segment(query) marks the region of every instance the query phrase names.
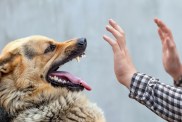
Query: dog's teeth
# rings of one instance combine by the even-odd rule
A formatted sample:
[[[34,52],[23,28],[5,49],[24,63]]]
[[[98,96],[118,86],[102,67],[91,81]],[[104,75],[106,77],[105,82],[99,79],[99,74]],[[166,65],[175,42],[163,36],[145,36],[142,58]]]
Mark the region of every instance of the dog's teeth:
[[[80,62],[80,57],[78,57],[80,56],[76,57],[77,62]]]
[[[86,57],[85,53],[84,53],[79,57],[83,58]]]
[[[53,79],[56,81],[58,81],[58,77],[54,76]]]
[[[64,81],[63,79],[62,83],[66,83],[65,79]]]
[[[58,82],[62,82],[62,80],[60,79],[58,79]]]
[[[85,55],[81,55],[81,58],[85,58],[86,56]]]
[[[82,56],[83,58],[87,56],[85,55],[84,53]]]
[[[64,80],[62,80],[63,85],[65,83],[67,82]]]
[[[51,76],[48,77],[51,79],[53,79],[53,77]]]

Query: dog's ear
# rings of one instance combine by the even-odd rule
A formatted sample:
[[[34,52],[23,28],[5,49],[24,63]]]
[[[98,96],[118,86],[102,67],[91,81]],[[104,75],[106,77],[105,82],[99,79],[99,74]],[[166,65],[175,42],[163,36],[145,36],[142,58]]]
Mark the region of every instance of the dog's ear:
[[[11,56],[8,54],[0,56],[0,73],[8,73],[10,70],[11,66],[12,56]]]
[[[14,50],[12,53],[8,52],[6,53],[2,53],[4,54],[0,55],[0,78],[2,74],[2,73],[6,74],[13,70],[14,65],[15,65],[14,61],[16,56],[18,55],[16,54],[19,54],[17,50]]]

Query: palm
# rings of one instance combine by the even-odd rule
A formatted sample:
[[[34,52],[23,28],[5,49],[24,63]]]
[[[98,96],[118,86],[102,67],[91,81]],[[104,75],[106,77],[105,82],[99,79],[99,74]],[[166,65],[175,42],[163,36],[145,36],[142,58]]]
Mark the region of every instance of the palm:
[[[173,77],[177,77],[175,75],[179,74],[180,72],[180,66],[181,66],[179,57],[177,51],[171,52],[173,51],[167,50],[164,52],[163,53],[163,64],[166,71],[167,72]]]
[[[136,71],[136,70],[128,53],[128,52],[125,42],[126,44],[124,32],[122,29],[115,21],[111,20],[109,22],[110,26],[109,24],[106,28],[109,32],[111,32],[115,39],[113,39],[105,35],[104,38],[112,47],[114,54],[114,70],[117,78],[119,82],[126,86],[128,89],[130,86],[131,78]]]
[[[123,49],[125,50],[121,50],[117,55],[117,52],[114,56],[114,69],[116,76],[118,80],[121,79],[123,79],[124,82],[126,79],[125,80],[123,76],[127,75],[131,71],[126,69],[132,69],[134,67],[128,54],[128,53],[127,49]],[[128,65],[125,65],[126,64]]]
[[[181,65],[180,60],[176,47],[173,37],[172,33],[168,27],[160,20],[159,19],[155,19],[155,21],[158,27],[159,27],[158,30],[159,35],[162,43],[163,53],[163,64],[165,69],[167,73],[171,75],[173,78],[174,79],[178,79],[181,74],[180,75],[181,71]]]

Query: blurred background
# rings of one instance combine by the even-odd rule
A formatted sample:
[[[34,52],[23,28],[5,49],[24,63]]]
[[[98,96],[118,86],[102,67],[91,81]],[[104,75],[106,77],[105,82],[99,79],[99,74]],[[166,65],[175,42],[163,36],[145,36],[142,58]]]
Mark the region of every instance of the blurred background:
[[[165,122],[163,120],[145,107],[134,100],[128,97],[129,91],[117,82],[113,70],[113,57],[111,48],[102,38],[102,34],[109,34],[105,31],[105,27],[108,23],[108,19],[112,18],[118,22],[125,31],[127,40],[127,45],[131,54],[138,71],[143,72],[156,77],[165,83],[172,84],[172,79],[164,71],[161,58],[162,55],[161,50],[161,44],[157,32],[157,28],[153,21],[154,17],[160,18],[172,29],[178,50],[182,54],[182,1],[178,0],[110,0],[28,0],[0,0],[0,50],[10,41],[20,38],[32,35],[44,35],[59,41],[64,41],[76,37],[86,37],[88,41],[88,47],[86,53],[87,57],[83,59],[78,64],[76,60],[69,63],[62,67],[61,70],[66,70],[84,79],[87,83],[91,85],[93,90],[90,92],[85,91],[90,100],[97,103],[103,110],[108,122]]]

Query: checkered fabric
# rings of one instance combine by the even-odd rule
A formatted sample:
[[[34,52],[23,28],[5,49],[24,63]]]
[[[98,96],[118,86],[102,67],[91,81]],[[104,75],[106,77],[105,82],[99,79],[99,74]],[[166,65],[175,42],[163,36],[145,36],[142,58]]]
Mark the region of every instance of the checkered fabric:
[[[130,86],[130,90],[129,97],[134,99],[144,105],[158,115],[164,119],[171,122],[182,122],[182,89],[173,87],[174,86],[166,85],[158,81],[160,80],[142,73],[135,73],[132,78],[132,82]]]

